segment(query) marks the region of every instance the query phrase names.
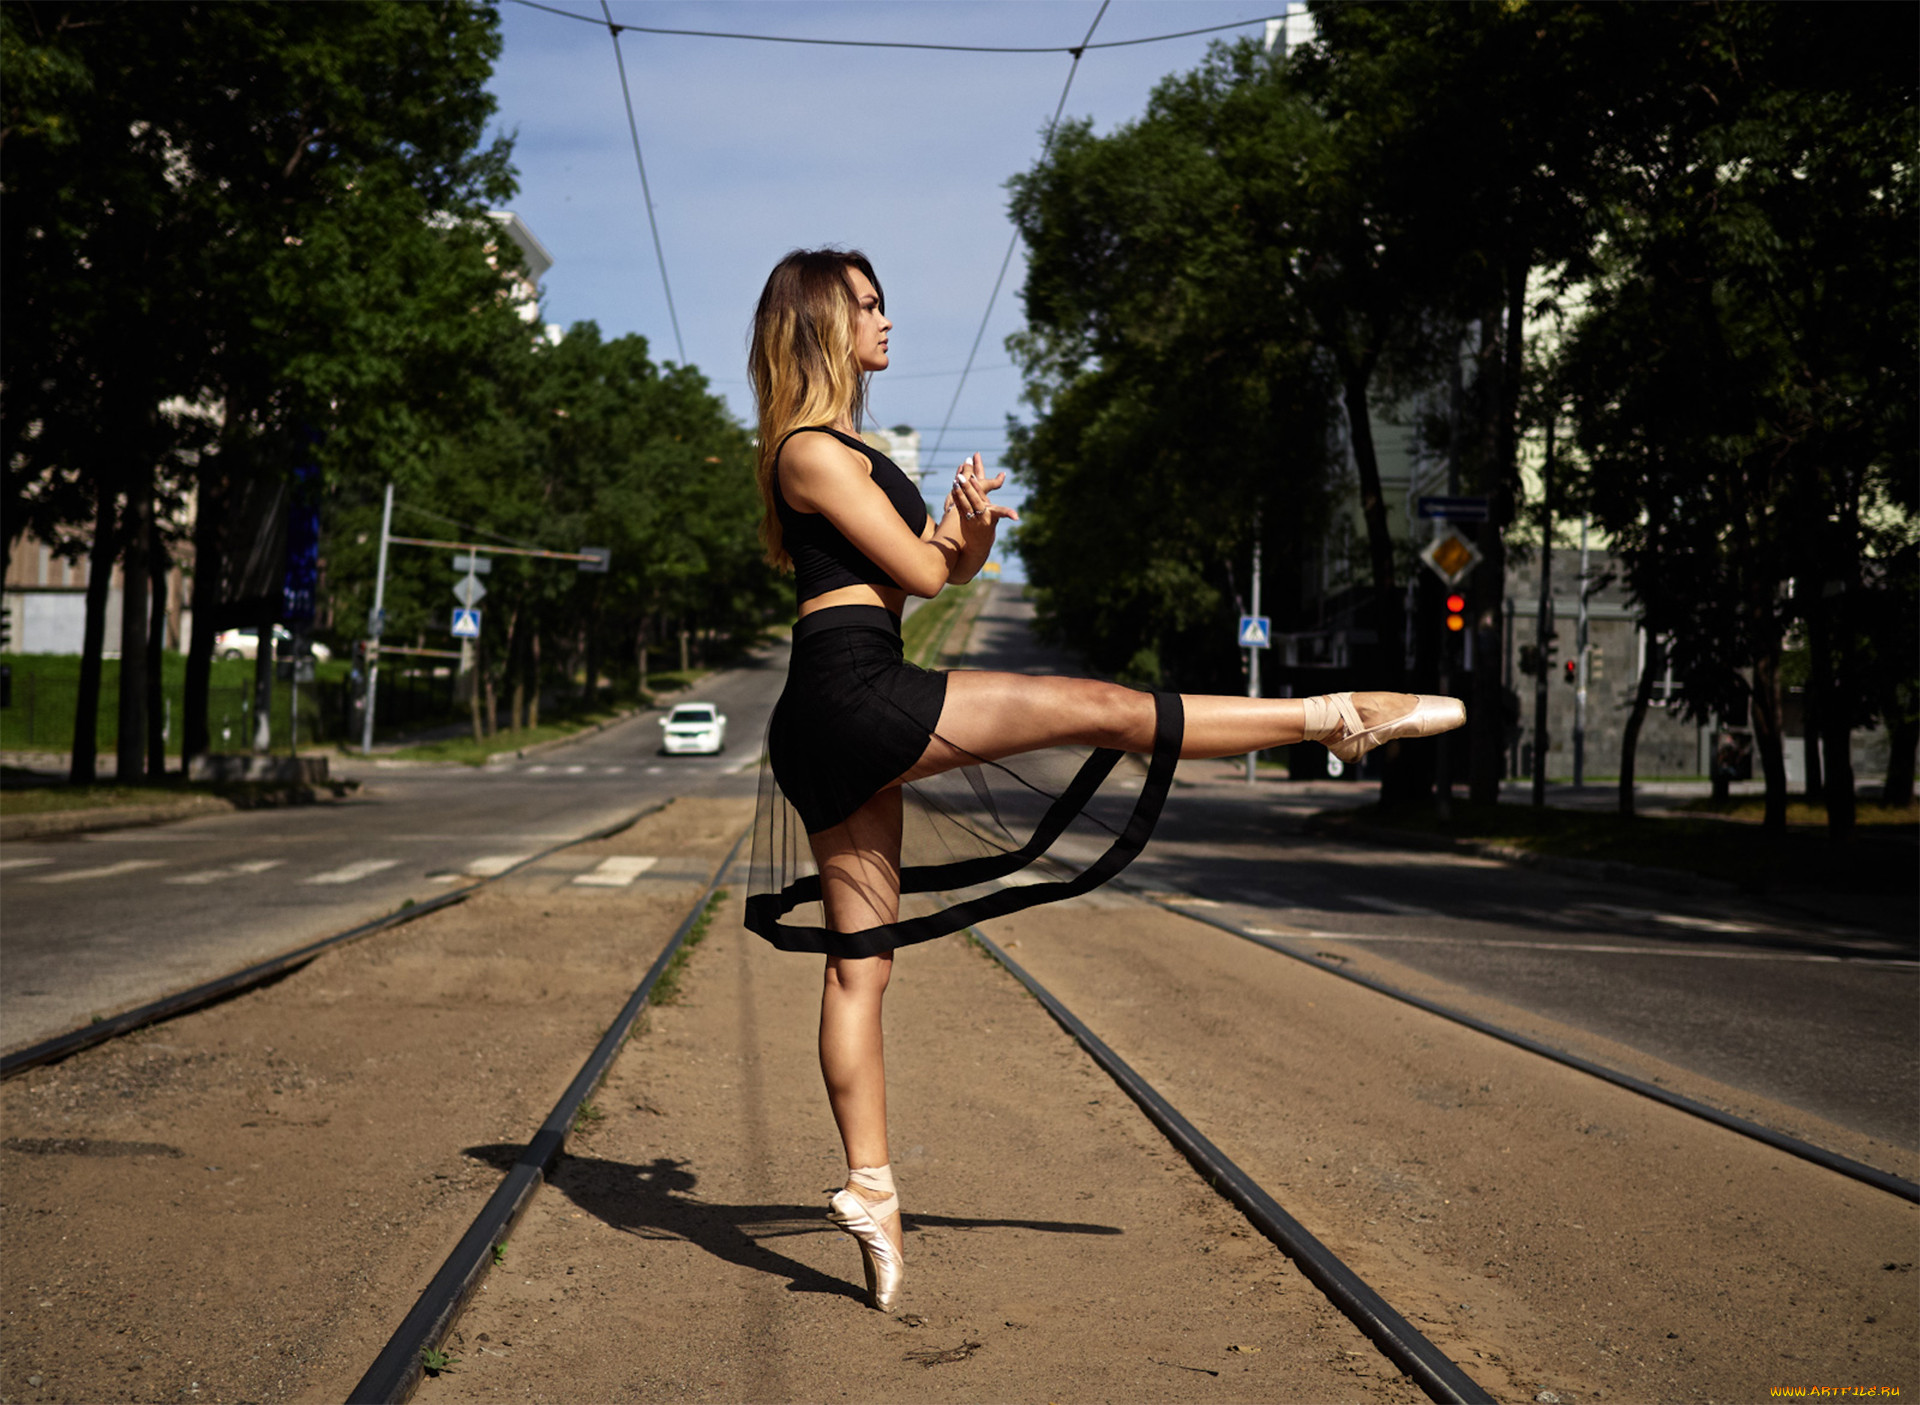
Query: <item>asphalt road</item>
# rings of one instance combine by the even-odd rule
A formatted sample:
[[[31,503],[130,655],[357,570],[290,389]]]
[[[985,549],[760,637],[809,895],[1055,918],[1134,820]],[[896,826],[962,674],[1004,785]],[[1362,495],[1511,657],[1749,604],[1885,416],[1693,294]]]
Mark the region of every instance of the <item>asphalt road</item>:
[[[214,815],[163,825],[51,840],[9,842],[0,861],[5,930],[0,956],[0,1044],[16,1048],[336,933],[583,835],[678,795],[753,793],[767,715],[784,676],[785,648],[779,645],[744,667],[715,676],[675,701],[713,701],[729,718],[728,747],[718,757],[659,755],[659,711],[643,714],[563,747],[488,767],[407,764],[355,758],[334,762],[334,774],[360,779],[361,788],[347,799],[308,806]]]
[[[1479,996],[1897,1146],[1920,1150],[1920,973],[1913,931],[1840,922],[1762,899],[1684,899],[1631,886],[1590,883],[1463,856],[1336,844],[1302,835],[1299,822],[1316,808],[1371,799],[1370,786],[1236,785],[1222,763],[1187,763],[1152,844],[1125,876],[1136,887],[1211,901],[1244,925],[1269,924],[1377,973]],[[751,793],[766,715],[783,679],[784,651],[772,650],[756,665],[720,675],[691,697],[717,702],[730,717],[730,748],[721,758],[659,757],[656,713],[527,760],[483,768],[343,765],[364,787],[346,803],[214,817],[64,841],[5,846],[5,947],[0,949],[0,1028],[12,1048],[350,926],[680,794]],[[974,629],[967,665],[1027,672],[1061,671],[1066,661],[1031,638],[1029,609],[1003,590],[991,600]]]

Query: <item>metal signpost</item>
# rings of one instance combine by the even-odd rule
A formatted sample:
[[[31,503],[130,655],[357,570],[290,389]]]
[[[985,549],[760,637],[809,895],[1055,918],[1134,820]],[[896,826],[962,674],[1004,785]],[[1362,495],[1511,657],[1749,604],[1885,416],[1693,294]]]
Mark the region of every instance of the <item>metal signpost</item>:
[[[453,567],[464,573],[453,588],[460,607],[452,612],[451,632],[463,642],[459,656],[463,669],[470,667],[474,641],[480,637],[482,611],[477,607],[488,591],[476,576],[492,571],[491,555],[508,555],[577,562],[581,572],[606,573],[610,566],[610,547],[587,547],[572,553],[540,549],[395,536],[391,532],[394,487],[386,485],[374,602],[369,618],[368,679],[362,741],[363,755],[372,752],[375,696],[381,635],[385,627],[384,597],[387,551],[390,544],[454,551]],[[395,648],[391,652],[453,658],[450,651]]]
[[[1260,651],[1270,646],[1271,636],[1270,620],[1260,613],[1262,570],[1260,516],[1256,511],[1253,559],[1251,613],[1240,617],[1238,640],[1241,647],[1247,648],[1249,657],[1248,698],[1261,697],[1260,668]],[[1258,751],[1250,751],[1246,757],[1246,780],[1251,785],[1255,782]]]

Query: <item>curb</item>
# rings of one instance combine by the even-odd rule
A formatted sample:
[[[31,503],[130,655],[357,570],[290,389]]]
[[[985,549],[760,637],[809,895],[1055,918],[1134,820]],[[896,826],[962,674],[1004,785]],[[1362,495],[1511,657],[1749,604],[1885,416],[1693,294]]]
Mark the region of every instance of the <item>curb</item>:
[[[604,721],[596,723],[560,737],[553,738],[511,751],[503,751],[490,754],[482,764],[487,765],[497,764],[538,754],[573,743],[654,709],[635,706],[627,709]]]
[[[1323,838],[1344,839],[1405,849],[1464,853],[1584,880],[1643,887],[1682,896],[1736,896],[1746,891],[1735,883],[1681,871],[1609,861],[1580,859],[1539,853],[1505,844],[1424,834],[1382,826],[1348,823],[1332,824],[1315,815],[1304,820],[1303,831]]]

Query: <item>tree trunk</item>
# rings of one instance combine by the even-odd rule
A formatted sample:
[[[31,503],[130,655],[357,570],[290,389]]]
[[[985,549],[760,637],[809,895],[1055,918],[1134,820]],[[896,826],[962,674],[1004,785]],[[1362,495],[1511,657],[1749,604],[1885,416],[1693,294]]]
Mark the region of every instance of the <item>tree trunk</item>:
[[[1636,813],[1634,783],[1638,737],[1649,710],[1654,689],[1662,672],[1663,649],[1658,636],[1648,633],[1645,663],[1623,734],[1620,767],[1618,812],[1622,817],[1633,818]]]
[[[74,729],[69,778],[74,785],[92,785],[97,777],[98,725],[106,612],[113,564],[118,554],[115,544],[117,495],[103,483],[96,483],[97,503],[94,538],[90,547],[83,646],[75,706]]]
[[[1497,804],[1505,756],[1507,710],[1501,669],[1506,563],[1504,532],[1517,516],[1519,490],[1518,453],[1520,392],[1523,373],[1525,295],[1531,260],[1516,256],[1507,268],[1507,302],[1493,482],[1490,486],[1490,519],[1480,532],[1478,542],[1484,556],[1474,582],[1475,666],[1470,714],[1470,799],[1477,804]]]
[[[1753,694],[1751,714],[1755,748],[1760,758],[1766,786],[1764,828],[1776,831],[1784,831],[1788,796],[1784,758],[1784,734],[1779,677],[1779,650],[1777,646],[1758,655],[1753,662]]]
[[[1819,747],[1818,714],[1815,703],[1815,689],[1810,681],[1803,695],[1804,703],[1802,738],[1805,761],[1804,791],[1807,802],[1814,805],[1824,805],[1824,779]]]
[[[498,734],[498,705],[494,672],[487,664],[486,652],[483,648],[479,654],[481,660],[480,675],[481,690],[484,694],[482,717],[486,737]]]
[[[1914,804],[1916,747],[1920,745],[1920,718],[1890,714],[1886,722],[1890,746],[1888,768],[1881,803],[1890,808],[1902,808]]]
[[[150,533],[149,554],[151,611],[146,646],[146,669],[147,773],[150,780],[163,781],[167,774],[166,743],[167,725],[164,668],[164,656],[169,603],[168,556],[156,521]]]
[[[153,526],[153,479],[151,467],[139,466],[130,476],[124,515],[122,575],[123,580],[116,749],[116,776],[119,784],[136,784],[146,770],[147,640],[149,629],[148,590],[150,582],[149,550]]]
[[[1826,776],[1825,797],[1829,835],[1836,839],[1851,836],[1856,820],[1855,778],[1850,756],[1850,728],[1836,718],[1842,716],[1838,707],[1829,709],[1821,727],[1821,737]]]
[[[210,674],[219,601],[219,583],[223,570],[222,536],[219,525],[224,509],[218,486],[224,461],[216,454],[211,467],[203,460],[196,485],[192,604],[192,629],[188,641],[181,722],[181,758],[184,772],[194,759],[210,751]]]
[[[258,618],[256,657],[254,662],[252,751],[257,755],[268,755],[271,748],[271,718],[274,674],[274,608],[264,605]]]
[[[636,633],[637,689],[636,700],[644,706],[650,701],[648,694],[649,632],[647,621],[644,616]]]
[[[512,681],[509,697],[509,725],[511,730],[521,730],[525,724],[525,671],[523,655],[525,646],[523,635],[524,625],[524,611],[515,611],[509,621],[508,671]]]
[[[537,617],[530,625],[528,643],[528,687],[529,701],[527,725],[531,728],[540,726],[541,684],[541,633]]]

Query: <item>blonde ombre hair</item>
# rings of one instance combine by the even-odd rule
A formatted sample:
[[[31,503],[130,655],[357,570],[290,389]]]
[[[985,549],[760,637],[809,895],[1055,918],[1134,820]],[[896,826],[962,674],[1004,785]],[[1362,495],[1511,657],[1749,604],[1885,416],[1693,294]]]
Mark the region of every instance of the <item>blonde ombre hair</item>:
[[[760,534],[767,560],[779,570],[793,569],[775,506],[774,489],[777,453],[786,435],[798,428],[832,424],[846,417],[857,427],[864,421],[868,386],[855,357],[855,319],[858,307],[846,270],[859,269],[873,285],[884,313],[884,294],[867,258],[859,252],[825,248],[790,252],[771,272],[755,310],[749,353],[749,376],[756,403],[759,435],[757,473],[764,508]]]

